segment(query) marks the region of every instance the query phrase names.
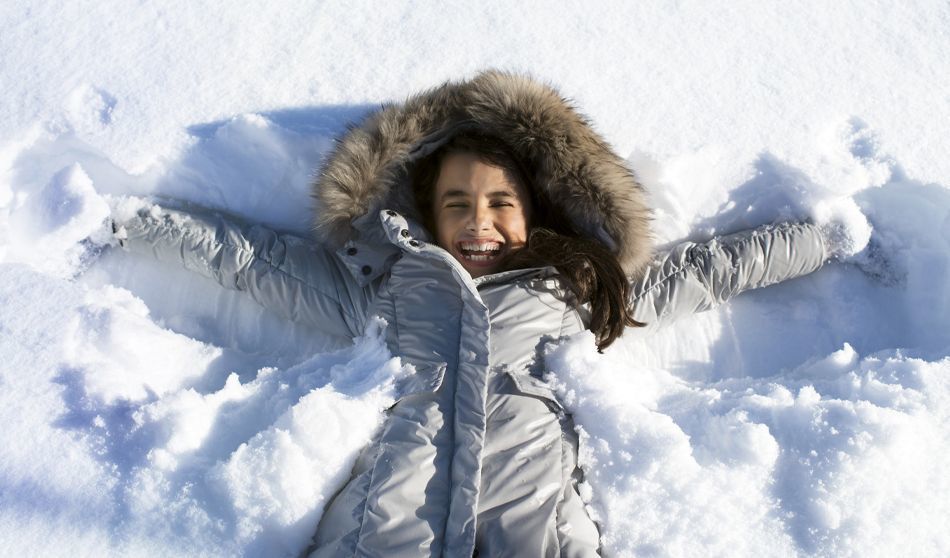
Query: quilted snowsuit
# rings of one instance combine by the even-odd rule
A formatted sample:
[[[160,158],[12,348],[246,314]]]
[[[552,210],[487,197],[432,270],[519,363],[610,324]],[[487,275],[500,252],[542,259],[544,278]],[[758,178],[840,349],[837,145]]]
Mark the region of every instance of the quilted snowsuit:
[[[802,223],[763,227],[700,244],[685,243],[659,259],[651,255],[642,190],[621,162],[574,111],[549,88],[518,76],[488,72],[468,82],[449,84],[378,112],[345,137],[328,160],[315,187],[319,206],[316,227],[320,244],[199,209],[151,211],[120,225],[124,248],[182,264],[229,287],[248,292],[255,300],[292,320],[304,322],[337,336],[358,336],[369,316],[382,316],[389,324],[386,341],[391,351],[417,370],[399,388],[399,395],[374,443],[360,454],[349,481],[328,505],[317,528],[311,556],[517,556],[597,556],[600,537],[578,494],[577,439],[570,419],[540,376],[544,372],[543,344],[586,329],[586,310],[566,302],[565,289],[554,268],[514,270],[473,279],[453,257],[433,243],[420,222],[404,169],[416,158],[431,152],[461,127],[476,126],[508,138],[539,173],[533,178],[564,211],[576,229],[614,250],[632,281],[634,317],[649,326],[635,331],[639,336],[675,318],[713,307],[741,291],[782,281],[816,270],[826,259],[825,243],[817,226]]]

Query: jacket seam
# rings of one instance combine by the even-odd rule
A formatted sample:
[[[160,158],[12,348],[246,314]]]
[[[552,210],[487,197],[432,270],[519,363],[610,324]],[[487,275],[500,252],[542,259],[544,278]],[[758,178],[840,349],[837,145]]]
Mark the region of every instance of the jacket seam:
[[[381,432],[379,441],[373,461],[373,465],[371,470],[367,487],[367,493],[362,500],[362,509],[360,515],[359,527],[356,538],[353,544],[353,552],[352,556],[358,556],[360,545],[364,537],[363,535],[365,527],[368,523],[367,518],[371,490],[375,481],[377,469],[385,448],[385,443],[381,440],[385,432]],[[385,422],[389,423],[389,416]]]

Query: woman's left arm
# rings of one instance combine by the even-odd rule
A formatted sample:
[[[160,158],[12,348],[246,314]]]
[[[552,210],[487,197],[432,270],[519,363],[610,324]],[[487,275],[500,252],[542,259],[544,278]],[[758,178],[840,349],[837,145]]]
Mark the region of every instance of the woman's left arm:
[[[822,266],[829,256],[826,242],[818,226],[808,223],[785,223],[776,225],[769,225],[717,238],[702,244],[687,242],[676,247],[664,257],[655,261],[640,281],[633,285],[631,299],[634,318],[651,328],[660,327],[681,317],[713,308],[742,291],[770,285],[813,272]]]

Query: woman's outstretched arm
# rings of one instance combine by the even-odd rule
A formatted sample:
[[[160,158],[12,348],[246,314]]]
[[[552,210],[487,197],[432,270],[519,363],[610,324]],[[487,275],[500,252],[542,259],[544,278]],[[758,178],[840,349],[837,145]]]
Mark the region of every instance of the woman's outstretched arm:
[[[280,234],[263,226],[241,223],[236,219],[205,208],[170,209],[154,206],[149,210],[141,211],[132,219],[114,224],[121,247],[131,252],[150,255],[161,261],[179,265],[215,280],[224,287],[247,292],[258,303],[288,319],[310,325],[332,335],[352,337],[361,333],[366,312],[373,296],[372,285],[360,287],[335,255],[326,251],[311,241],[289,234]]]
[[[687,242],[676,247],[665,256],[656,260],[641,280],[633,286],[631,299],[635,318],[651,328],[660,327],[681,317],[713,308],[742,291],[770,285],[816,271],[828,258],[829,252],[819,226],[807,223],[785,223],[776,225],[769,225],[717,238],[701,244]]]

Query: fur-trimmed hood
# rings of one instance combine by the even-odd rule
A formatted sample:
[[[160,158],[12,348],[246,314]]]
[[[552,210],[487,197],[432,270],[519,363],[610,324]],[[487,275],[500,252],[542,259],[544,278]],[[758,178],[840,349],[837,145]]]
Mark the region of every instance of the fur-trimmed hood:
[[[410,97],[404,104],[385,106],[348,131],[329,155],[312,189],[318,205],[313,228],[319,241],[336,248],[355,236],[352,221],[372,211],[392,209],[419,220],[407,169],[416,160],[432,152],[459,130],[473,128],[503,138],[534,173],[533,183],[572,220],[574,226],[614,251],[627,275],[639,275],[651,256],[650,212],[643,189],[625,163],[592,128],[588,121],[552,88],[525,76],[488,70],[467,81],[446,84]]]

